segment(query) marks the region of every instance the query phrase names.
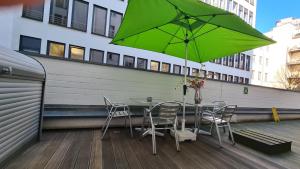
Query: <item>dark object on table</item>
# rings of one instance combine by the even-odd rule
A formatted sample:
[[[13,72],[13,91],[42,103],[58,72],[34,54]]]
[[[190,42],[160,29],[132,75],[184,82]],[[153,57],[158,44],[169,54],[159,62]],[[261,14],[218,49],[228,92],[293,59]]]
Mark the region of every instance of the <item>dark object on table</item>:
[[[233,132],[233,136],[234,138],[236,143],[239,143],[257,150],[267,154],[277,154],[291,151],[291,147],[292,141],[289,141],[277,138],[276,137],[267,135],[253,131],[249,130],[239,130]]]

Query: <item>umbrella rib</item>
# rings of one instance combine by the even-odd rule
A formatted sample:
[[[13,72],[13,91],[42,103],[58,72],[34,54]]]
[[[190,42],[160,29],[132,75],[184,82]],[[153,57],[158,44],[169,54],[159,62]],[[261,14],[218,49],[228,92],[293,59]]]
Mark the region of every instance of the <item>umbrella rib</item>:
[[[197,44],[195,40],[192,40],[196,48],[196,54],[199,59],[200,62],[201,59],[198,51],[198,47]],[[194,37],[194,34],[191,27],[189,20],[187,18],[187,22],[190,28],[190,32],[191,30],[192,37]],[[201,28],[200,27],[200,29],[201,29]]]
[[[179,27],[175,33],[171,38],[167,44],[163,49],[162,53],[166,52],[165,51],[169,45],[170,44],[172,44],[170,42],[174,39],[176,34],[177,34],[180,29],[180,25]]]
[[[185,40],[181,38],[168,32],[161,29],[157,27],[155,28],[167,34],[173,36],[171,37],[175,37],[181,40]]]
[[[192,39],[189,40],[194,40],[199,37],[206,34],[211,32],[221,27],[216,27],[212,29],[197,36],[192,38]]]
[[[215,16],[213,16],[206,22],[204,23],[206,24],[204,24],[200,27],[199,28],[193,35],[191,38],[193,38],[200,30],[212,20]],[[195,18],[194,17],[194,19],[195,19]]]

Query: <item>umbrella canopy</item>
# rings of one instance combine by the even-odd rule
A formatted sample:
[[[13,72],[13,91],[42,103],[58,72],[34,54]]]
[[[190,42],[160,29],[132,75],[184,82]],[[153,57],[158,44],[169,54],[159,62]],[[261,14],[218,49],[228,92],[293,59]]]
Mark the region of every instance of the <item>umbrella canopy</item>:
[[[187,42],[188,56],[188,60],[194,61],[199,63],[240,52],[245,51],[273,43],[274,41],[265,36],[234,14],[212,6],[197,0],[129,0],[126,12],[122,23],[115,37],[111,42],[114,44],[148,50],[162,53],[186,59],[185,46]]]

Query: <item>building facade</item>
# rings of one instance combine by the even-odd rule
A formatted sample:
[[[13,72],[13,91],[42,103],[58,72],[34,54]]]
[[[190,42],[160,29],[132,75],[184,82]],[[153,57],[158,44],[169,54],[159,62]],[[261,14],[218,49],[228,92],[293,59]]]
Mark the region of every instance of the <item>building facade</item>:
[[[300,85],[300,19],[291,18],[287,18],[281,20],[277,22],[275,27],[269,32],[265,35],[275,40],[277,43],[272,45],[260,48],[254,50],[254,54],[253,65],[252,69],[253,75],[251,80],[252,84],[265,86],[270,87],[282,88],[287,89],[299,90]]]
[[[165,57],[161,57],[163,54],[113,45],[109,43],[117,32],[126,9],[127,5],[127,0],[85,0],[42,0],[42,4],[38,6],[19,6],[0,10],[0,21],[6,24],[0,28],[0,45],[15,50],[35,53],[50,57],[59,58],[74,61],[89,62],[95,64],[103,64],[155,71],[176,74],[183,74],[184,70],[184,60],[170,56]],[[250,66],[252,52],[246,52],[226,57],[208,62],[202,65],[194,62],[188,62],[188,74],[193,77],[201,70],[208,78],[239,83],[248,83],[251,76]],[[256,0],[207,0],[204,2],[229,11],[235,13],[255,28],[256,8]]]

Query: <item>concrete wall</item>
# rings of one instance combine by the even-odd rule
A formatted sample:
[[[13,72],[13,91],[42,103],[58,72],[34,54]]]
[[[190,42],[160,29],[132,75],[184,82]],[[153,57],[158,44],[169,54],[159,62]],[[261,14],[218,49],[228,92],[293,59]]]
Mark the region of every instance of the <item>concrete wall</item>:
[[[183,76],[178,76],[174,75],[151,72],[100,65],[95,65],[83,63],[39,57],[35,57],[45,66],[47,73],[45,104],[80,105],[103,105],[103,96],[107,96],[116,102],[123,102],[132,105],[140,105],[129,98],[145,98],[150,96],[164,100],[182,100],[182,92]],[[230,104],[236,104],[240,107],[255,108],[270,108],[274,106],[279,108],[294,109],[300,109],[299,98],[300,100],[300,93],[275,89],[255,86],[251,86],[228,83],[207,80],[202,91],[203,100],[203,104],[208,104],[213,101],[218,100],[223,100]],[[188,102],[193,103],[193,96],[194,92],[191,88],[188,92]],[[244,95],[244,87],[248,87],[249,93]]]

